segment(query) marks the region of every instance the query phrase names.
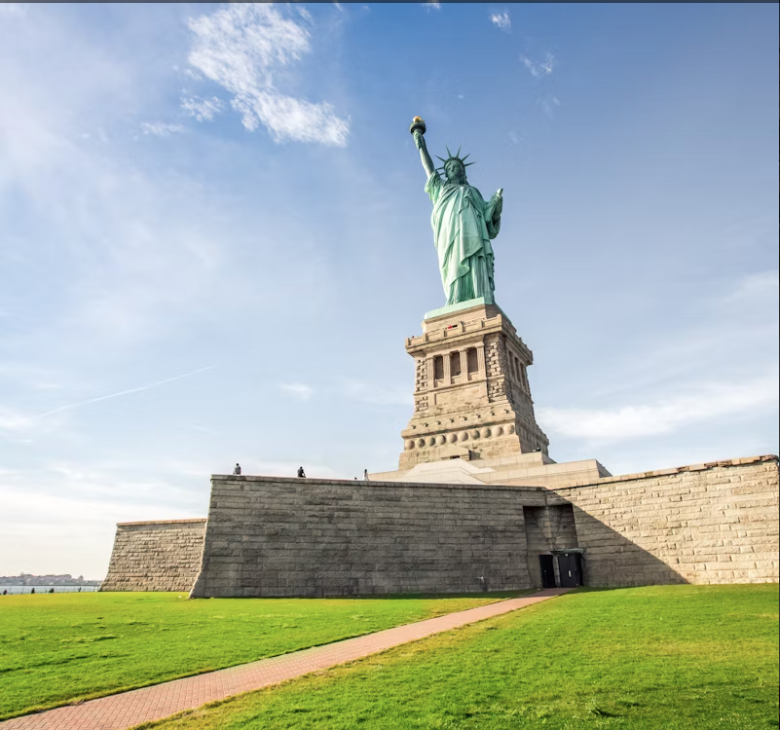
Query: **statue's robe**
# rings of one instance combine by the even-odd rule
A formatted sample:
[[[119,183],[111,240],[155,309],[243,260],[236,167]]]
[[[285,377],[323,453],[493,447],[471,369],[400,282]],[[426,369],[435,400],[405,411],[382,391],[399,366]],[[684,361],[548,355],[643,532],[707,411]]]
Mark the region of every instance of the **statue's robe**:
[[[443,285],[447,299],[447,306],[478,297],[484,297],[487,303],[494,303],[494,255],[490,240],[498,235],[501,217],[491,215],[490,203],[485,201],[477,189],[467,184],[457,185],[444,181],[435,171],[428,179],[425,190],[429,195],[434,207],[431,219]]]

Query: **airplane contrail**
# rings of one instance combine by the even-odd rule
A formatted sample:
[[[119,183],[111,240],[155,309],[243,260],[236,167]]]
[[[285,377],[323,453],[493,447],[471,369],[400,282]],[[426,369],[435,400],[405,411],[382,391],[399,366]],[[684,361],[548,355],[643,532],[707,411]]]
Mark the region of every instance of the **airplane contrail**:
[[[58,407],[33,417],[31,420],[36,420],[57,413],[90,404],[123,396],[152,389],[168,383],[192,376],[213,369],[217,366],[208,366],[169,378],[150,384],[130,389],[125,390],[112,394],[102,396]]]

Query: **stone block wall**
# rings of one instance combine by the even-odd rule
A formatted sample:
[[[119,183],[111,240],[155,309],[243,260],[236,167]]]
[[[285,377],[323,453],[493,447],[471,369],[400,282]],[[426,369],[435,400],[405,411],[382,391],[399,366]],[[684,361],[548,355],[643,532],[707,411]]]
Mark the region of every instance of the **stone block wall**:
[[[230,596],[324,596],[512,590],[530,587],[522,504],[544,504],[544,489],[494,486],[411,484],[260,477],[214,476],[202,569],[191,595],[195,597]]]
[[[611,587],[673,583],[712,583],[773,582],[778,580],[778,470],[776,457],[768,455],[588,481],[552,489],[525,486],[344,481],[221,476],[213,477],[208,526],[205,519],[119,524],[108,576],[101,590],[189,591],[195,596],[322,596],[514,590],[540,584],[538,556],[555,550],[582,547],[585,585]]]
[[[206,518],[179,520],[119,523],[107,577],[101,586],[101,591],[190,591],[200,570],[206,527]]]
[[[585,548],[584,561],[585,583],[592,586],[627,586],[684,582],[698,584],[776,582],[778,577],[778,469],[776,456],[761,456],[602,479],[597,482],[558,489],[549,495],[551,505],[557,498],[573,504],[579,546]]]

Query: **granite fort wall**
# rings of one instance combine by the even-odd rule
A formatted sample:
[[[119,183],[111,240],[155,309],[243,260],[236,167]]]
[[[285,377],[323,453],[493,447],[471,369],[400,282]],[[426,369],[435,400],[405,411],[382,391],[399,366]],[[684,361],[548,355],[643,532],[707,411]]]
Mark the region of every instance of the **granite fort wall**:
[[[551,504],[557,498],[573,504],[579,546],[584,549],[584,568],[586,586],[625,586],[685,582],[701,584],[774,582],[778,580],[778,475],[777,456],[762,456],[603,479],[597,482],[557,489],[548,498]]]
[[[207,521],[201,518],[179,520],[119,523],[107,577],[101,587],[100,591],[190,591],[200,570]]]
[[[189,591],[199,574],[192,596],[302,596],[507,590],[538,584],[538,554],[565,548],[583,548],[586,585],[621,586],[687,582],[704,584],[778,581],[778,472],[776,456],[764,456],[608,478],[551,490],[493,485],[455,485],[282,479],[265,477],[213,477],[208,529],[206,519],[119,524],[108,575],[101,590]]]
[[[410,484],[259,477],[213,476],[202,569],[191,595],[195,597],[230,596],[326,596],[523,589],[530,586],[522,504],[544,505],[544,489],[493,486]]]

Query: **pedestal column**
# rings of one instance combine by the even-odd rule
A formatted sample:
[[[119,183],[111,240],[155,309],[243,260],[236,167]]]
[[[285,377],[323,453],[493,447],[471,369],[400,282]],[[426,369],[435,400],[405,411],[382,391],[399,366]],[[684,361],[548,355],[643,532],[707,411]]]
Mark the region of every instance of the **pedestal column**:
[[[534,410],[524,373],[513,367],[515,359],[524,365],[532,365],[533,355],[519,337],[506,315],[496,306],[475,300],[475,306],[459,308],[458,312],[437,314],[423,321],[423,336],[407,339],[406,349],[413,357],[423,360],[428,376],[421,391],[417,393],[417,401],[421,404],[402,433],[407,446],[400,456],[400,469],[408,469],[417,464],[456,458],[469,460],[490,459],[519,453],[539,451],[546,455],[548,440],[535,421]],[[468,352],[475,349],[477,372],[469,373]],[[434,361],[438,357],[442,357],[441,378],[436,381]],[[461,377],[453,378],[452,362],[461,363]]]

